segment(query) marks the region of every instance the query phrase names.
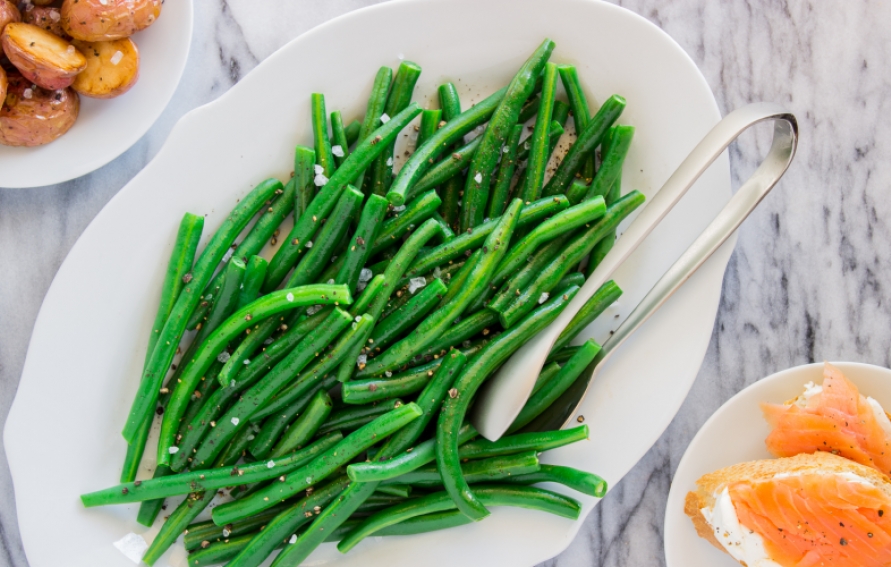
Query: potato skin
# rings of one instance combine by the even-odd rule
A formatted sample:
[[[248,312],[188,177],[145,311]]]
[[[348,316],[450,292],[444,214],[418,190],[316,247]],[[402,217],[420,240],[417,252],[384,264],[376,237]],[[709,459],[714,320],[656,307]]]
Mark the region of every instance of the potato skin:
[[[44,7],[40,6],[31,6],[22,13],[22,21],[37,26],[66,40],[71,39],[67,35],[62,27],[61,20],[61,9],[49,6]]]
[[[1,65],[0,68],[0,107],[2,107],[4,103],[6,96],[8,85],[8,80],[6,72]]]
[[[87,67],[75,79],[72,88],[80,94],[91,98],[108,99],[122,95],[135,85],[139,76],[139,66],[140,58],[137,46],[130,38],[103,42],[83,42],[75,39],[73,44],[87,59]],[[121,53],[120,59],[116,64],[112,61],[117,51]]]
[[[34,86],[20,74],[9,75],[9,85],[4,105],[0,111],[0,144],[11,146],[24,146],[31,147],[46,144],[60,137],[70,129],[76,120],[79,112],[79,99],[77,93],[70,89],[53,91]]]
[[[133,34],[148,27],[161,15],[161,0],[104,0],[105,4],[100,0],[64,0],[61,10],[63,29],[74,39],[94,42],[127,38]]]
[[[77,74],[86,67],[86,58],[69,43],[40,27],[24,23],[13,23],[6,26],[0,37],[0,45],[12,64],[20,71],[25,78],[44,88],[52,90],[64,89],[72,84]]]
[[[8,0],[0,0],[0,31],[1,33],[8,23],[22,21],[22,17],[20,12],[16,5]]]

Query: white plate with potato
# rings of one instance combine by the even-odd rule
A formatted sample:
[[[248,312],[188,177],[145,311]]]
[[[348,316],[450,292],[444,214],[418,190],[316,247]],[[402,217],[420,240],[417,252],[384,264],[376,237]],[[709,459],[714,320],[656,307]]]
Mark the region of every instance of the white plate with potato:
[[[162,3],[158,0],[74,0],[35,2],[24,10],[16,9],[14,0],[0,0],[0,62],[0,188],[19,188],[43,186],[74,179],[102,167],[132,146],[152,125],[169,102],[182,76],[191,42],[193,11],[191,0]]]

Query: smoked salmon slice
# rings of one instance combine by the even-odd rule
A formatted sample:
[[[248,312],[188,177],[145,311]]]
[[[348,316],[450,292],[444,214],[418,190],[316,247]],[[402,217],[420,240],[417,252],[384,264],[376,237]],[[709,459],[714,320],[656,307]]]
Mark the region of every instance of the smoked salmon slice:
[[[827,363],[824,367],[823,386],[807,385],[805,394],[786,404],[762,403],[762,410],[766,419],[773,429],[766,439],[767,449],[776,457],[788,457],[800,454],[810,454],[820,451],[832,453],[873,468],[886,475],[891,475],[891,421],[875,400],[862,396],[855,385],[843,375],[840,370]]]

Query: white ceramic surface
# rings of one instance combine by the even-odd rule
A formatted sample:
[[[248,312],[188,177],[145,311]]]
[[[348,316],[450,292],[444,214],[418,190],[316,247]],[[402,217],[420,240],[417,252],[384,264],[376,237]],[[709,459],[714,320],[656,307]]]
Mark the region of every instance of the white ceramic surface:
[[[0,146],[0,188],[23,188],[43,186],[62,182],[82,176],[99,168],[116,158],[139,140],[160,115],[170,100],[180,80],[187,60],[192,34],[193,11],[192,0],[172,0],[164,3],[162,14],[151,27],[133,36],[140,53],[140,74],[138,82],[130,91],[115,99],[103,100],[80,97],[81,105],[78,119],[69,132],[48,145],[31,148]]]
[[[668,567],[731,567],[739,565],[736,561],[699,537],[683,510],[686,494],[695,488],[695,481],[706,473],[741,462],[772,457],[763,443],[771,431],[760,410],[760,402],[782,403],[801,394],[805,383],[812,381],[820,385],[823,379],[823,363],[814,363],[781,371],[753,384],[737,394],[718,409],[692,440],[677,469],[668,498],[665,521],[665,553]],[[871,396],[886,408],[891,407],[891,369],[861,363],[833,362],[858,388],[863,395]]]
[[[136,506],[82,510],[78,494],[116,483],[124,450],[120,430],[135,388],[165,261],[183,210],[207,215],[208,227],[216,227],[234,202],[265,175],[288,176],[294,144],[310,141],[309,93],[325,92],[329,109],[341,108],[348,119],[360,116],[376,67],[408,57],[424,67],[415,99],[429,101],[442,80],[457,80],[466,106],[502,85],[546,34],[557,42],[554,61],[576,63],[591,100],[599,101],[616,92],[629,99],[622,121],[639,128],[624,170],[625,185],[651,195],[719,117],[713,97],[694,64],[668,36],[644,19],[614,6],[586,0],[475,2],[471,0],[396,1],[349,14],[307,33],[272,56],[219,100],[191,113],[180,122],[155,160],[113,199],[85,231],[59,271],[38,317],[19,389],[4,435],[14,480],[22,538],[32,567],[124,566],[130,564],[111,544],[129,531],[146,532],[134,522]],[[650,447],[671,420],[692,384],[709,340],[720,294],[722,274],[734,242],[729,242],[611,360],[594,385],[582,412],[593,432],[590,441],[546,454],[545,460],[598,472],[614,485]],[[339,565],[411,565],[421,552],[427,565],[533,565],[564,550],[582,523],[523,510],[501,510],[484,522],[450,532],[364,543],[353,553],[342,557],[329,545],[317,551],[310,565],[336,560]],[[615,277],[627,293],[587,334],[603,340],[616,318],[626,314],[722,206],[729,196],[727,159],[720,158]],[[164,560],[175,567],[185,565],[180,548]],[[64,483],[54,474],[58,463],[65,463]],[[596,501],[581,497],[587,515]],[[54,545],[46,545],[46,533],[53,533]]]

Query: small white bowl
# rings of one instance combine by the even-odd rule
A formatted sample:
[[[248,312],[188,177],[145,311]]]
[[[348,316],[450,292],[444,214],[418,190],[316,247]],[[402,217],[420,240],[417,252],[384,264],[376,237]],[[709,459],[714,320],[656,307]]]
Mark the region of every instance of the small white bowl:
[[[719,408],[706,422],[691,442],[680,463],[674,477],[668,499],[665,520],[664,541],[667,567],[731,567],[739,563],[698,536],[691,521],[684,513],[684,500],[687,493],[695,488],[695,483],[702,475],[736,463],[773,457],[766,450],[765,441],[770,429],[762,414],[760,407],[761,402],[781,403],[801,395],[805,383],[812,381],[819,384],[823,379],[823,363],[816,363],[791,368],[771,375],[742,390]],[[891,370],[873,365],[849,362],[832,362],[855,384],[862,394],[873,397],[885,407],[891,407]]]

